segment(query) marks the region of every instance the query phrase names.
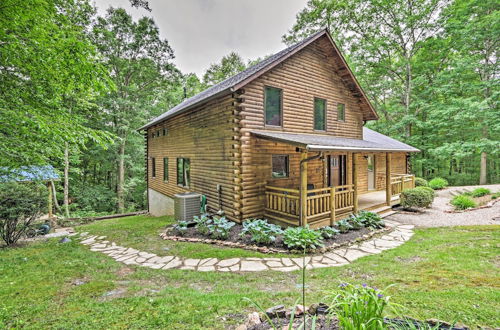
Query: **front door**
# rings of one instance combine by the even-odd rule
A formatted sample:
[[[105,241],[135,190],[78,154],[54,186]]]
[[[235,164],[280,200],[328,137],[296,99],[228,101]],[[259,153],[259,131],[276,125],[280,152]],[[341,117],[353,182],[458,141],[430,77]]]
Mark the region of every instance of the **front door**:
[[[345,185],[346,183],[346,155],[327,155],[327,183],[329,187]]]
[[[367,158],[367,168],[368,174],[367,172],[368,182],[368,190],[375,190],[376,185],[375,182],[375,159],[373,155],[368,155]]]

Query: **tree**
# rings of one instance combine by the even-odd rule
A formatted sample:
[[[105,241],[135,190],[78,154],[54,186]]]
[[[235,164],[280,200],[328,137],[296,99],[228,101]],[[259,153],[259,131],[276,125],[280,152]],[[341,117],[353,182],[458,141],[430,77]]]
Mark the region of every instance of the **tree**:
[[[234,52],[232,52],[222,58],[220,63],[210,64],[212,65],[208,68],[203,77],[203,83],[208,87],[216,84],[246,69],[246,65],[240,55]]]
[[[116,178],[117,208],[122,213],[125,208],[125,194],[130,190],[134,190],[140,183],[137,176],[143,174],[143,137],[137,130],[151,118],[165,111],[165,106],[168,102],[169,91],[172,87],[169,83],[170,79],[176,79],[179,73],[171,63],[173,52],[167,41],[160,38],[158,29],[153,20],[147,17],[143,17],[137,21],[133,21],[130,15],[123,9],[109,8],[105,17],[99,17],[93,29],[93,38],[96,45],[103,57],[104,64],[111,73],[116,89],[108,94],[99,101],[106,115],[106,119],[103,129],[109,130],[117,137],[116,142],[112,149],[116,162]],[[135,174],[127,178],[126,171],[127,168]]]

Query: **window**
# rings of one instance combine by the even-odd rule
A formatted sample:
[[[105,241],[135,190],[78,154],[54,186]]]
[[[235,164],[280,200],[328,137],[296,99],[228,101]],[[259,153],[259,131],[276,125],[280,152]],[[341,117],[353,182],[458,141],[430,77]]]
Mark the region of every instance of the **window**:
[[[166,128],[163,128],[163,134],[161,135],[166,136],[167,134],[168,133]]]
[[[265,87],[265,124],[272,126],[281,126],[282,124],[281,116],[282,100],[282,90],[277,88],[271,87]]]
[[[156,136],[159,137],[160,137],[160,133],[159,129],[156,133]]]
[[[154,156],[152,159],[151,157],[151,168],[152,170],[151,169],[152,177],[155,178],[156,176],[156,164]]]
[[[285,178],[289,177],[289,160],[288,155],[272,155],[272,177],[275,178]]]
[[[326,100],[318,98],[314,98],[314,129],[317,130],[326,130]]]
[[[168,176],[168,158],[164,157],[166,158],[163,158],[163,179],[166,183],[167,182],[169,177]]]
[[[152,138],[156,137],[155,136],[155,132],[152,132],[151,137]]]
[[[189,187],[190,181],[190,160],[187,158],[177,158],[177,184],[184,187]]]
[[[345,121],[345,104],[339,103],[338,102],[337,109],[337,117],[338,121]]]

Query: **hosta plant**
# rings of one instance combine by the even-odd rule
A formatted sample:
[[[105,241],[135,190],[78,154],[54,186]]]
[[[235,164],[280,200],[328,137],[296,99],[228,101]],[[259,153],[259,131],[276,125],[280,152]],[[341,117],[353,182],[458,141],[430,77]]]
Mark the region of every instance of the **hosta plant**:
[[[291,227],[287,228],[284,232],[283,239],[284,244],[290,249],[299,250],[306,250],[315,249],[323,246],[323,239],[320,231],[313,230],[307,226],[305,227]]]
[[[336,228],[328,226],[320,228],[320,231],[323,237],[326,239],[332,238],[337,235],[340,234],[340,231]]]
[[[275,241],[277,236],[282,234],[283,230],[277,225],[268,223],[267,220],[261,219],[254,219],[252,220],[248,220],[243,223],[243,228],[240,236],[250,235],[252,241],[258,244],[270,244]]]
[[[341,219],[343,220],[339,220],[335,225],[341,233],[347,233],[348,231],[353,229],[353,227],[349,221],[349,219]]]
[[[352,229],[357,230],[363,227],[364,227],[363,224],[360,219],[359,219],[355,216],[353,215],[347,219],[349,223],[352,227]]]
[[[175,231],[178,235],[183,236],[185,235],[188,229],[188,222],[186,221],[178,221],[177,223],[173,225],[173,227]]]
[[[195,227],[200,234],[204,235],[208,235],[210,232],[209,225],[213,224],[212,223],[212,219],[206,214],[203,214],[199,217],[195,216],[194,218],[193,216],[193,221],[196,223]]]
[[[382,218],[377,213],[366,211],[360,211],[355,217],[361,222],[364,227],[366,227],[376,229],[382,228],[386,225],[385,224]]]
[[[221,239],[225,240],[229,237],[229,233],[231,229],[235,224],[234,222],[228,220],[224,217],[218,217],[220,218],[215,217],[212,221],[212,223],[208,225],[209,233],[210,231],[210,236],[215,239]]]

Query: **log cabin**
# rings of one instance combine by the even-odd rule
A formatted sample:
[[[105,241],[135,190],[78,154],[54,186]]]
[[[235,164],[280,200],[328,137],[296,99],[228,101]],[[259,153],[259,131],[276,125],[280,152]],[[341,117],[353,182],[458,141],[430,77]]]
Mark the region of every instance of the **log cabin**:
[[[228,218],[237,222],[250,218],[264,218],[283,225],[318,227],[331,224],[347,215],[363,209],[385,212],[399,202],[399,194],[404,189],[414,187],[414,176],[409,173],[408,156],[418,149],[364,127],[367,121],[379,119],[377,114],[326,28],[188,99],[156,118],[140,129],[145,133],[149,213],[156,215],[173,214],[173,195],[185,192],[195,192],[206,195],[208,210],[223,210]]]

